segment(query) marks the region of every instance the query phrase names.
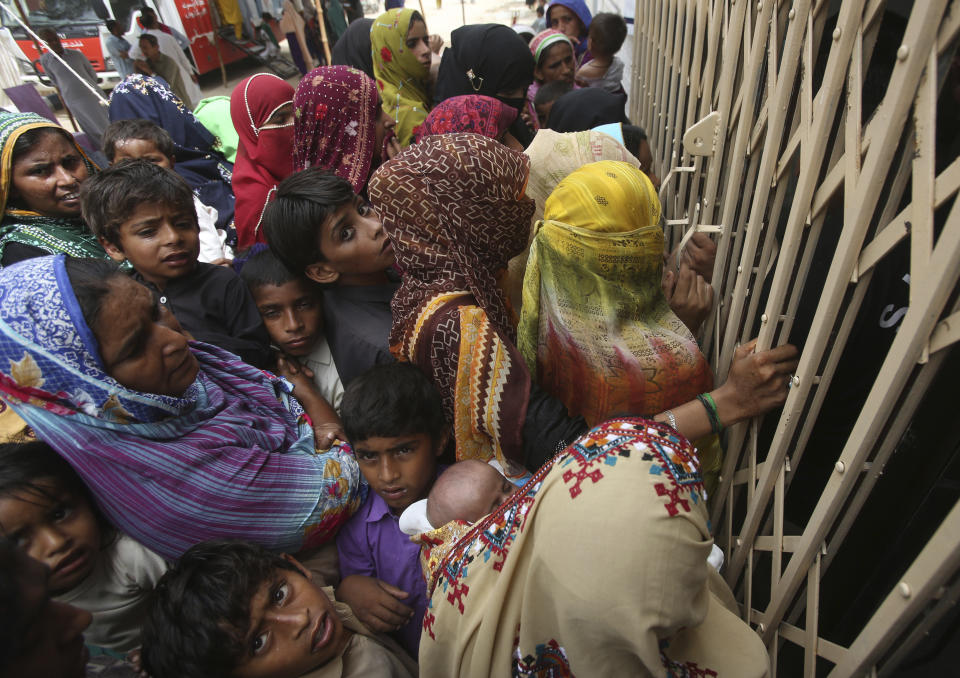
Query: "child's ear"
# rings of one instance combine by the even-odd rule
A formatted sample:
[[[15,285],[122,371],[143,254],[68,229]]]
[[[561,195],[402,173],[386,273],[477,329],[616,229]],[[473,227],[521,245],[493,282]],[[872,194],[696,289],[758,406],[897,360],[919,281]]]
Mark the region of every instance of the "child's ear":
[[[340,275],[340,273],[332,268],[325,262],[316,262],[307,266],[305,270],[305,275],[315,282],[322,284],[330,284],[336,282]]]
[[[280,556],[286,561],[293,565],[298,572],[303,575],[306,579],[311,580],[313,579],[313,575],[311,571],[306,568],[297,560],[292,555],[284,553]]]
[[[102,236],[98,237],[98,241],[111,259],[118,263],[122,263],[126,258],[122,250]]]
[[[169,156],[170,163],[172,168],[174,167],[176,163],[176,159],[175,155],[170,155],[172,156]]]

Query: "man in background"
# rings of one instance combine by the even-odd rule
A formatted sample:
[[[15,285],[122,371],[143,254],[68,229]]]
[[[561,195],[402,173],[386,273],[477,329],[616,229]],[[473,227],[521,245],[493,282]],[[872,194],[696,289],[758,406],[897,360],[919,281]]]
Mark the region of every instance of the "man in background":
[[[80,51],[64,48],[56,31],[51,28],[46,28],[39,33],[50,49],[40,57],[40,63],[44,71],[58,90],[63,101],[84,133],[88,135],[95,146],[100,149],[103,132],[109,124],[108,108],[100,102],[106,100],[105,96],[99,96],[86,85],[90,84],[98,91],[98,78],[90,62]],[[59,56],[67,65],[58,60],[55,55]]]

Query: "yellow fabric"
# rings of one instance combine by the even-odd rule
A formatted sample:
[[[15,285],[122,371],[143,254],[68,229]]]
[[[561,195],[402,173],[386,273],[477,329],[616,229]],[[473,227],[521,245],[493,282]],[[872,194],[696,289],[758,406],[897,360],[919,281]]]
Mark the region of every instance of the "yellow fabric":
[[[408,146],[412,141],[414,129],[423,122],[430,110],[429,85],[429,67],[422,65],[406,45],[407,35],[415,10],[407,8],[397,8],[386,11],[375,19],[371,27],[371,52],[374,75],[381,95],[383,110],[397,122],[394,131],[401,146]]]
[[[542,219],[545,201],[559,182],[574,171],[587,164],[603,160],[613,160],[625,162],[639,169],[640,163],[624,146],[611,136],[597,131],[588,131],[569,133],[560,133],[547,129],[540,129],[524,153],[530,158],[530,173],[524,195],[534,200],[536,207],[531,227],[531,239],[533,234],[533,224]],[[512,307],[519,312],[522,304],[521,288],[529,250],[511,259],[508,265],[508,279],[506,287]]]
[[[604,161],[585,165],[559,183],[545,202],[544,219],[582,227],[593,233],[621,233],[645,226],[659,226],[661,210],[659,200],[650,180],[640,171],[624,162]]]
[[[626,162],[603,161],[586,165],[560,181],[545,203],[545,220],[537,224],[524,279],[522,312],[518,332],[518,346],[537,384],[563,402],[572,415],[582,415],[591,426],[619,414],[651,416],[689,401],[714,387],[712,373],[692,334],[672,311],[661,289],[663,233],[660,227],[660,204],[653,186],[645,174]],[[714,490],[723,452],[716,435],[695,441],[702,462],[707,492]]]
[[[15,413],[13,409],[4,402],[0,404],[0,443],[21,443],[36,440],[36,436],[26,422]]]
[[[626,163],[606,161],[587,165],[560,182],[546,203],[545,220],[539,224],[532,244],[524,284],[518,347],[537,383],[565,404],[572,415],[582,414],[591,425],[621,413],[650,416],[683,403],[712,388],[712,374],[691,333],[673,313],[661,289],[663,234],[658,224],[661,211],[654,187],[643,173]]]
[[[238,4],[237,0],[215,0],[218,9],[223,23],[234,26],[235,36],[238,40],[242,38],[243,17]]]

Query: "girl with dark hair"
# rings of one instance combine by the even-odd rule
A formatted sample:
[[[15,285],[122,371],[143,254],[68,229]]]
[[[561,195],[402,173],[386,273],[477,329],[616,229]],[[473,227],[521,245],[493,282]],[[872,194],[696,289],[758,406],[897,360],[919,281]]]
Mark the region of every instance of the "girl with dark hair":
[[[420,13],[411,9],[392,9],[379,16],[373,23],[370,34],[374,76],[382,97],[382,109],[396,122],[395,133],[401,147],[408,145],[412,142],[414,131],[425,119],[430,109],[429,80],[432,57],[426,23]]]
[[[163,559],[126,535],[118,534],[97,509],[86,487],[68,463],[44,442],[0,444],[0,534],[12,540],[31,557],[49,567],[49,588],[56,600],[82,608],[93,614],[93,622],[86,632],[87,643],[123,653],[139,647],[140,627],[146,615],[154,586],[168,567]]]

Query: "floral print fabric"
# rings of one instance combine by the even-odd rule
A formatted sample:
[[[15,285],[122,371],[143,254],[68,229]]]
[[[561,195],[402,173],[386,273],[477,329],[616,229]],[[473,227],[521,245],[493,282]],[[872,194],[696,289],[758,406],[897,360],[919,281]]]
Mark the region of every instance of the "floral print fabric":
[[[381,94],[383,110],[396,121],[395,133],[402,147],[408,145],[413,141],[414,132],[427,116],[430,101],[428,92],[429,68],[421,63],[406,45],[407,34],[414,16],[420,14],[411,9],[390,9],[374,21],[370,32],[372,61],[376,82]]]
[[[347,66],[317,67],[301,80],[294,95],[294,171],[315,167],[327,169],[351,183],[356,194],[364,189],[371,170],[376,140],[376,123],[379,113],[378,97],[374,81],[361,71]]]
[[[415,141],[433,134],[444,134],[458,132],[466,132],[475,133],[499,140],[517,117],[517,110],[492,97],[477,95],[463,95],[450,98],[437,105],[430,113],[415,133]]]

